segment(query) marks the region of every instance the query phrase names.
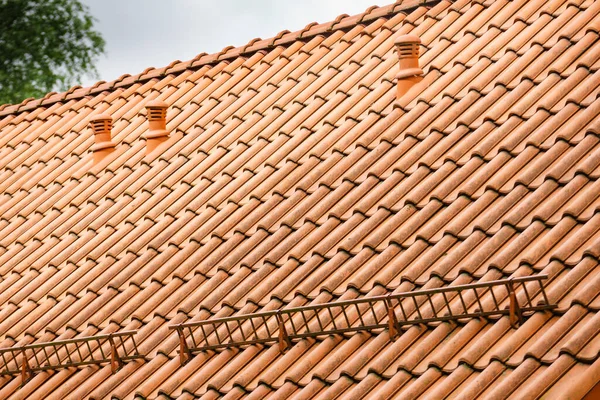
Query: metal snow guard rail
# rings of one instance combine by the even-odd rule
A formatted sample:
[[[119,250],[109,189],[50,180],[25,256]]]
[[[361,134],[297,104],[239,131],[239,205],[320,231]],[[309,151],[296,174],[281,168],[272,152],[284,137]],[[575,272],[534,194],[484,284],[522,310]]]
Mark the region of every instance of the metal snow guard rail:
[[[168,328],[177,331],[180,341],[180,360],[183,365],[195,352],[255,344],[278,343],[282,352],[296,339],[341,333],[382,329],[388,329],[392,340],[398,335],[402,326],[474,318],[509,315],[513,328],[522,322],[524,313],[555,308],[557,305],[550,305],[542,282],[548,276],[536,275],[463,285],[408,292],[269,311],[172,325]]]
[[[144,358],[139,352],[133,336],[138,331],[124,331],[115,333],[26,345],[0,349],[0,375],[10,375],[21,374],[24,383],[32,376],[33,372],[47,370],[95,364],[101,364],[110,362],[113,374],[122,366],[125,361]]]

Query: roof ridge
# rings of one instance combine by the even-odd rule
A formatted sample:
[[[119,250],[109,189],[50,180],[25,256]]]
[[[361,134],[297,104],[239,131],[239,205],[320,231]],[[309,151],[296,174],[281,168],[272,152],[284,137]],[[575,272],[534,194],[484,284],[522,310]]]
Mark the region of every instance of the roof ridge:
[[[410,10],[419,6],[437,3],[441,0],[398,0],[392,4],[385,6],[371,6],[362,13],[351,16],[343,13],[332,21],[320,24],[312,22],[299,31],[292,32],[285,30],[270,38],[266,39],[254,38],[246,44],[238,47],[228,46],[219,52],[211,54],[201,53],[191,60],[183,62],[179,60],[175,60],[165,67],[159,68],[150,67],[138,74],[133,76],[125,74],[110,82],[100,81],[90,87],[84,88],[79,85],[74,86],[62,93],[50,92],[40,99],[28,98],[17,104],[0,104],[0,118],[9,115],[68,100],[78,99],[107,90],[125,87],[174,73],[179,73],[189,69],[198,69],[203,66],[225,61],[241,56],[251,55],[259,51],[269,49],[279,45],[291,43],[297,40],[311,38],[318,35],[324,34],[328,35],[338,30],[347,29],[361,23],[392,15],[402,11]]]

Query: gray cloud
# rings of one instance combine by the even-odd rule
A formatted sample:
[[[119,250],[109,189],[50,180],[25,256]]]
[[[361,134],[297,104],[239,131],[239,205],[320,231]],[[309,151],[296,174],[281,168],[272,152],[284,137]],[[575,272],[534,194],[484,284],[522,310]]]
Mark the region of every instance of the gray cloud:
[[[285,29],[292,31],[301,29],[309,23],[315,21],[320,23],[330,21],[342,13],[352,15],[362,12],[373,4],[373,0],[150,0],[83,0],[97,20],[97,28],[106,40],[107,55],[98,62],[97,67],[102,80],[110,81],[125,73],[136,74],[151,66],[162,67],[175,60],[188,60],[203,52],[214,53],[229,45],[239,46],[256,37],[268,38]],[[89,87],[96,79],[86,79],[82,84]]]

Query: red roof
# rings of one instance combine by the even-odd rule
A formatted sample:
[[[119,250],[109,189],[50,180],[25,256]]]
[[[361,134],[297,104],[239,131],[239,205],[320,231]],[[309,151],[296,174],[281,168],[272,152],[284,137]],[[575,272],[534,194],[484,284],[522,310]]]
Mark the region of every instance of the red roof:
[[[0,363],[0,398],[262,398],[583,398],[600,380],[600,265],[600,181],[600,2],[589,0],[458,1],[402,2],[260,41],[105,83],[0,108],[0,348],[29,352],[29,367],[37,365],[29,344],[50,343],[131,331],[141,356],[111,367],[109,362],[32,371],[23,378]],[[509,314],[405,325],[392,340],[386,327],[293,340],[282,353],[277,342],[195,351],[185,365],[180,365],[180,338],[170,325],[369,297],[541,275],[549,301],[542,303],[538,290],[532,304],[555,304],[555,309],[525,312],[522,324],[511,325]],[[393,40],[409,32],[422,38],[420,61],[425,80],[396,100],[397,57]],[[168,139],[147,155],[148,126],[145,105],[156,98],[166,103]],[[98,162],[93,162],[94,136],[88,123],[98,114],[111,116],[114,151]],[[522,307],[528,299],[521,285],[516,287],[516,300]],[[504,289],[498,292],[502,310],[511,302]]]

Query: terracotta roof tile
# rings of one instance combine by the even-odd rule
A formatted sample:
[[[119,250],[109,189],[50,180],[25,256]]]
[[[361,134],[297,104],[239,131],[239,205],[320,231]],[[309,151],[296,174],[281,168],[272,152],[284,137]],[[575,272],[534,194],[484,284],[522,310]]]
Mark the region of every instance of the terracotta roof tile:
[[[128,362],[114,375],[108,366],[88,366],[38,373],[22,387],[19,377],[0,377],[0,397],[57,398],[173,398],[332,398],[417,398],[534,397],[570,393],[579,399],[597,384],[600,240],[596,197],[599,174],[598,6],[594,1],[465,2],[400,2],[390,6],[369,8],[365,13],[260,40],[140,74],[0,108],[0,338],[4,347],[138,328],[137,343],[146,360]],[[167,327],[177,323],[311,304],[538,274],[548,274],[547,293],[556,310],[534,312],[514,329],[506,316],[405,327],[393,342],[385,330],[301,339],[281,355],[277,345],[257,345],[196,353],[185,366],[179,364],[178,336]],[[409,33],[421,36],[420,63],[426,76],[401,99],[395,99],[396,36]],[[158,151],[145,156],[146,104],[151,98],[167,101],[169,139]],[[112,115],[115,155],[91,167],[89,117],[102,112]],[[500,304],[509,305],[505,290]]]

